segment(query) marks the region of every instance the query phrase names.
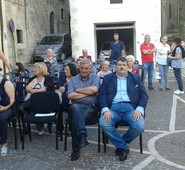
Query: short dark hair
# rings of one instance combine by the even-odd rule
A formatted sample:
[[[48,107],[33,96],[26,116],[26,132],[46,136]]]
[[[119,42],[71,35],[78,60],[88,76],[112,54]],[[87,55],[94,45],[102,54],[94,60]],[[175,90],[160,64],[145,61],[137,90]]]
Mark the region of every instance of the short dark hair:
[[[181,45],[181,40],[182,42],[181,38],[177,37],[175,37],[173,41],[178,45]]]
[[[78,71],[75,64],[71,63],[69,63],[65,65],[68,66],[70,70],[72,76],[76,76],[78,73]]]
[[[127,57],[121,57],[123,56],[119,57],[116,61],[116,66],[118,62],[119,61],[120,61],[128,63],[127,59],[125,58]]]
[[[118,35],[119,37],[119,34],[117,33],[112,34],[114,35]]]

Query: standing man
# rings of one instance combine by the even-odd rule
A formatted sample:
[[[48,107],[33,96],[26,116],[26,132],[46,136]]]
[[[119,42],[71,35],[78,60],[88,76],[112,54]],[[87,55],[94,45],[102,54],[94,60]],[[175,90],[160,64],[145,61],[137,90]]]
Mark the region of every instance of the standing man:
[[[140,47],[142,63],[143,71],[144,72],[143,75],[143,83],[145,83],[145,81],[147,73],[148,73],[148,88],[149,90],[153,90],[154,89],[153,86],[152,81],[154,68],[154,64],[153,60],[154,56],[154,52],[156,52],[157,51],[154,45],[154,44],[151,43],[151,39],[150,35],[145,35],[144,37],[144,41],[141,45]]]
[[[88,55],[88,53],[87,49],[83,49],[82,52],[82,56],[78,57],[80,58],[84,58],[89,59],[92,63],[92,59],[91,56]]]
[[[123,42],[119,40],[119,36],[118,33],[114,33],[114,40],[115,41],[111,42],[109,50],[109,56],[110,56],[109,60],[110,62],[114,60],[117,60],[120,56],[124,56],[125,54],[125,46]]]
[[[101,111],[100,124],[103,131],[108,138],[113,144],[116,148],[116,155],[119,156],[119,160],[122,161],[126,160],[129,152],[129,148],[127,144],[134,140],[138,136],[144,131],[144,110],[147,104],[148,99],[148,95],[146,93],[145,88],[143,84],[139,75],[132,73],[128,71],[128,63],[125,57],[120,57],[116,62],[116,71],[103,77],[103,82],[100,87],[99,94],[99,102]],[[116,123],[122,120],[129,124],[129,128],[126,133],[121,137],[115,128]]]
[[[71,156],[71,160],[74,161],[80,158],[80,149],[88,145],[89,144],[87,140],[86,139],[87,135],[87,131],[85,127],[86,124],[94,124],[98,121],[97,114],[97,93],[99,89],[99,78],[96,74],[92,73],[90,73],[91,67],[91,61],[88,59],[81,59],[79,69],[80,73],[76,76],[71,78],[71,80],[68,85],[68,90],[67,95],[69,99],[70,99],[72,103],[69,109],[69,113],[71,117],[72,133],[72,149],[73,151]]]

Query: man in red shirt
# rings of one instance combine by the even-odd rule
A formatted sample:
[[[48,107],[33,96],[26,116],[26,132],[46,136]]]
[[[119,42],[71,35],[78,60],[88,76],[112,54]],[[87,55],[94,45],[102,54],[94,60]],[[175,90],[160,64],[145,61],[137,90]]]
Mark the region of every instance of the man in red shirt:
[[[82,52],[82,56],[78,57],[80,58],[84,58],[88,59],[92,62],[91,56],[88,55],[88,51],[85,49],[83,49]]]
[[[155,44],[150,43],[151,39],[150,35],[145,35],[144,37],[144,41],[141,45],[140,48],[142,61],[143,73],[143,83],[145,83],[145,80],[147,72],[148,72],[148,88],[149,90],[153,90],[154,89],[152,83],[153,74],[154,66],[153,57],[154,59],[154,52],[156,52],[157,51],[154,45]]]

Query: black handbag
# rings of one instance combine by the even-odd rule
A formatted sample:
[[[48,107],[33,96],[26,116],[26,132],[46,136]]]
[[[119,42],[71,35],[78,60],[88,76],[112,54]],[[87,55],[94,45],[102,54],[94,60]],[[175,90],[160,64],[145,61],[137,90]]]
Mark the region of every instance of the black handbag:
[[[171,66],[171,59],[167,58],[167,65],[170,66]]]

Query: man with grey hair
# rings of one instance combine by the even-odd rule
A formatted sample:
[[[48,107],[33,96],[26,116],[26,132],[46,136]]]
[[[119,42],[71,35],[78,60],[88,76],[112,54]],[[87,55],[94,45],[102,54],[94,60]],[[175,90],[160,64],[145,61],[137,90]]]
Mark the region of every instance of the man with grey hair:
[[[67,95],[69,99],[70,99],[72,103],[69,109],[69,115],[71,116],[72,134],[72,149],[73,151],[71,155],[71,160],[74,161],[80,158],[80,149],[88,145],[89,144],[87,140],[86,139],[87,135],[87,131],[85,127],[86,124],[94,124],[98,121],[97,114],[97,95],[99,88],[99,79],[97,75],[93,73],[90,73],[91,67],[91,61],[88,59],[81,59],[79,68],[80,74],[72,78],[68,85],[68,90]]]
[[[151,39],[150,34],[149,36],[148,34],[144,36],[144,41],[140,46],[141,55],[143,71],[143,83],[145,83],[145,79],[148,71],[148,88],[149,90],[153,90],[154,89],[153,87],[152,80],[153,76],[154,64],[153,57],[154,59],[154,54],[157,50],[154,45],[154,44],[151,43]]]
[[[87,49],[83,49],[82,52],[82,56],[78,57],[80,58],[84,59],[82,58],[89,59],[91,61],[92,61],[92,57],[88,55],[88,53]]]

